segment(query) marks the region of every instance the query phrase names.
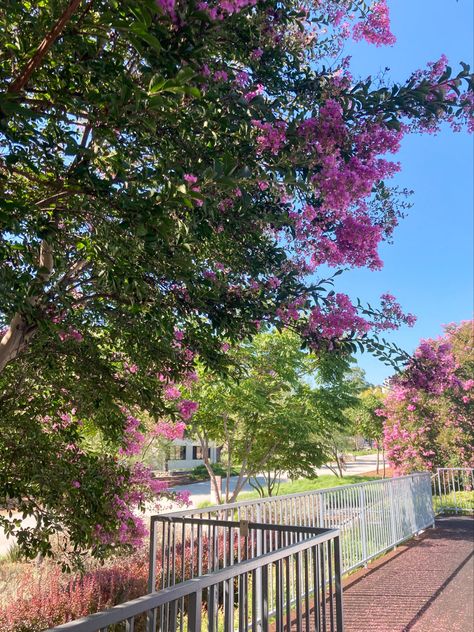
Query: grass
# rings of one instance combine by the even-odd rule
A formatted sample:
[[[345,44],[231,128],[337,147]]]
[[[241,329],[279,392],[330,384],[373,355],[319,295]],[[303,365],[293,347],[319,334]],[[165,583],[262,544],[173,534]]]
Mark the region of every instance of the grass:
[[[340,478],[333,475],[322,475],[318,477],[310,479],[301,479],[290,482],[280,484],[279,488],[275,494],[279,496],[334,487],[339,486],[376,480],[377,477],[353,475]],[[257,491],[241,493],[238,498],[238,501],[258,499],[260,497]]]
[[[456,513],[456,509],[459,511],[469,513],[474,513],[474,491],[457,491],[457,492],[444,495],[440,497],[435,495],[433,498],[433,503],[435,512],[448,513]]]
[[[357,475],[347,476],[340,478],[333,475],[322,475],[316,478],[306,479],[300,479],[290,482],[282,483],[272,497],[329,488],[344,485],[373,481],[382,477],[367,476]],[[239,493],[237,501],[243,501],[259,499],[260,497],[257,491]],[[203,508],[215,506],[215,503],[207,500],[198,504],[198,508]]]

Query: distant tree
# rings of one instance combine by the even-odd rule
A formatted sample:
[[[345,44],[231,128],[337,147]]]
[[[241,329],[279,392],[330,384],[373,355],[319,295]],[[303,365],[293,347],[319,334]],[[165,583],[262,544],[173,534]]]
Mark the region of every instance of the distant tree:
[[[316,430],[327,431],[328,419],[315,416],[315,399],[326,397],[308,385],[308,378],[314,380],[320,374],[331,380],[342,374],[349,364],[346,358],[333,356],[318,359],[302,350],[298,336],[287,331],[258,334],[253,340],[229,352],[229,358],[237,363],[226,377],[217,377],[202,369],[199,380],[190,391],[190,396],[200,405],[188,427],[200,441],[215,497],[220,501],[233,502],[248,479],[264,472],[266,476],[265,493],[272,494],[278,474],[284,471],[295,477],[313,474],[315,469],[324,462],[326,455]],[[211,443],[222,445],[224,462],[228,472],[224,493],[220,491],[208,457]],[[237,465],[240,469],[235,489],[231,492],[229,484],[232,465]],[[334,394],[332,405],[337,402]]]
[[[385,462],[383,444],[384,418],[381,412],[384,402],[384,395],[381,387],[372,387],[364,390],[360,393],[354,406],[349,409],[348,415],[353,424],[355,432],[376,444],[377,456],[376,472],[379,473],[380,465],[380,453],[382,449],[383,473],[385,478]]]
[[[433,470],[437,467],[472,467],[474,463],[474,338],[473,320],[446,326],[444,335],[436,339],[423,340],[418,347],[410,364],[404,372],[392,379],[383,409],[385,422],[384,437],[388,458],[398,472],[405,473],[426,469]]]

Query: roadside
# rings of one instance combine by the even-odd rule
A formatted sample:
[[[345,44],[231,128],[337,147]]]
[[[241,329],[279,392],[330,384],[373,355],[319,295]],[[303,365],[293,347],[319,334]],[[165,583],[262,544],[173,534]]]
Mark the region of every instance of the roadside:
[[[173,491],[188,491],[190,494],[190,507],[196,508],[202,503],[207,502],[211,502],[211,493],[210,480],[195,483],[173,486]],[[371,475],[376,476],[376,464],[377,458],[375,453],[370,455],[359,456],[356,461],[347,462],[342,481],[346,478],[359,475]],[[317,475],[326,477],[331,476],[337,481],[342,480],[337,478],[327,465],[317,469]],[[241,493],[242,494],[255,491],[247,481]],[[235,488],[238,478],[235,476],[230,478],[230,488],[232,492]],[[287,483],[290,479],[286,476],[282,476],[279,480],[280,483]],[[383,468],[381,464],[379,476],[382,476]],[[258,477],[259,482],[264,482],[263,476]]]
[[[355,482],[351,478],[355,476],[364,475],[376,476],[376,454],[368,455],[358,456],[356,461],[347,462],[343,479],[338,479],[326,465],[316,471],[318,476],[322,476],[326,479],[322,487],[329,487],[336,484],[347,484]],[[196,508],[203,503],[212,503],[211,496],[210,480],[191,483],[186,482],[182,484],[172,486],[172,491],[188,491],[190,494],[189,499],[190,503],[189,508]],[[3,530],[0,527],[0,556],[7,554],[15,543],[14,538],[7,538]],[[246,495],[254,490],[248,482],[242,490],[240,498],[245,499]],[[239,477],[235,476],[230,478],[230,490],[234,489]],[[34,526],[34,518],[27,518],[24,522],[29,526]],[[284,484],[289,482],[289,478],[283,475],[279,482]],[[172,505],[165,510],[168,511],[173,511],[179,508]],[[151,515],[157,511],[151,508],[145,515]],[[21,519],[21,514],[14,514],[13,517]],[[258,481],[264,482],[263,476],[259,476]],[[379,474],[382,475],[382,466]]]

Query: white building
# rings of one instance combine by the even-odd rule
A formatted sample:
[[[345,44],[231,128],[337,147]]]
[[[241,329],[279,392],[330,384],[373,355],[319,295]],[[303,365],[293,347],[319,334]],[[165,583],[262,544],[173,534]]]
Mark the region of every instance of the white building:
[[[190,439],[175,439],[169,450],[169,456],[165,469],[168,471],[191,470],[195,467],[203,464],[202,451],[201,445],[197,442]],[[213,446],[210,449],[209,459],[212,464],[218,462],[220,449]]]

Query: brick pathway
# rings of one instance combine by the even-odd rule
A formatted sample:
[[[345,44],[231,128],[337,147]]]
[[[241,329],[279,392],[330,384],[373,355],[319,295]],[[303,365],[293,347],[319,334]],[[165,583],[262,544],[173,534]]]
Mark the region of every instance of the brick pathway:
[[[438,520],[435,529],[430,529],[422,535],[349,578],[345,584],[344,593],[344,612],[345,632],[474,632],[474,519],[467,517],[451,517]]]

